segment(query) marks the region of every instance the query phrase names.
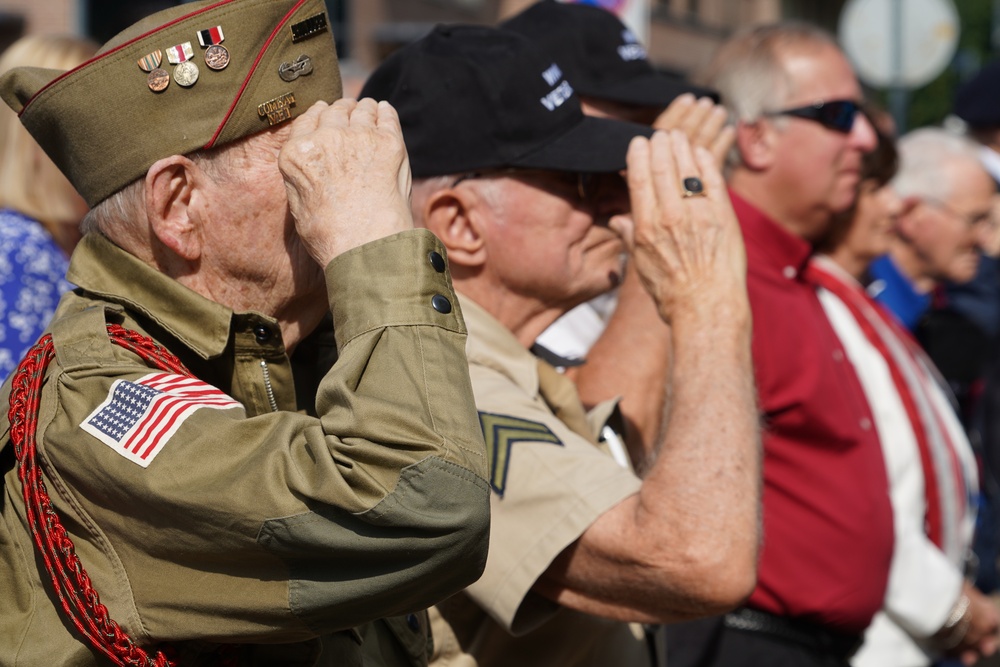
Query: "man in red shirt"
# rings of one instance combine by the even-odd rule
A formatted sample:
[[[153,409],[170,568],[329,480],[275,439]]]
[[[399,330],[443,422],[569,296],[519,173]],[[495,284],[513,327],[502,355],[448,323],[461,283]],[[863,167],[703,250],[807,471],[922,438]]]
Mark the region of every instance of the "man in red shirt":
[[[874,130],[858,108],[862,95],[850,64],[829,35],[809,25],[788,23],[755,28],[735,36],[720,49],[710,66],[705,82],[720,92],[736,121],[737,137],[729,178],[733,203],[743,229],[748,256],[748,287],[754,319],[753,353],[760,405],[764,416],[764,541],[756,588],[744,607],[714,620],[672,628],[668,642],[668,663],[671,667],[710,666],[845,666],[884,597],[893,545],[891,510],[880,444],[862,388],[822,308],[807,264],[815,243],[828,229],[835,214],[847,210],[855,200],[862,157],[876,146]]]

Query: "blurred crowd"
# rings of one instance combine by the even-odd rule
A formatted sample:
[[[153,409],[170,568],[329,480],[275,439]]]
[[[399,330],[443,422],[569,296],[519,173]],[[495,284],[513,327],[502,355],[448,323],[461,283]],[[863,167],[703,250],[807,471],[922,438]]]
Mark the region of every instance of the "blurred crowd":
[[[227,0],[185,4],[147,18],[101,47],[73,37],[25,36],[0,56],[0,235],[0,365],[6,422],[1,424],[0,579],[11,600],[0,612],[0,664],[144,664],[757,667],[939,667],[993,664],[1000,637],[1000,64],[988,63],[954,94],[951,123],[898,134],[892,118],[865,94],[836,37],[806,22],[746,26],[687,80],[656,70],[637,37],[613,14],[597,7],[541,0],[497,26],[443,25],[387,57],[349,99],[320,0]]]

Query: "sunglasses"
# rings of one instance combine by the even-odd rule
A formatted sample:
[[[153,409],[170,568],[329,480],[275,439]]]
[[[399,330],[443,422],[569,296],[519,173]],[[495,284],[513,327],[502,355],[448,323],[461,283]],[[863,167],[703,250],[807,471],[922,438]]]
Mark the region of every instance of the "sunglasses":
[[[817,102],[811,105],[764,113],[768,116],[790,116],[814,121],[831,130],[843,133],[849,133],[852,129],[857,115],[860,110],[859,104],[850,100],[836,100],[825,102]]]

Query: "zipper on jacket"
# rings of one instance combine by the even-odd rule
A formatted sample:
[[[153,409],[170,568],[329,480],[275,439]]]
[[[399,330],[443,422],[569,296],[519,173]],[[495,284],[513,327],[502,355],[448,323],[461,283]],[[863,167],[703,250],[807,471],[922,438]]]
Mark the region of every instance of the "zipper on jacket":
[[[269,369],[266,360],[261,360],[260,365],[262,370],[265,387],[270,406],[273,412],[278,412],[278,406],[275,398],[272,384],[270,378]]]

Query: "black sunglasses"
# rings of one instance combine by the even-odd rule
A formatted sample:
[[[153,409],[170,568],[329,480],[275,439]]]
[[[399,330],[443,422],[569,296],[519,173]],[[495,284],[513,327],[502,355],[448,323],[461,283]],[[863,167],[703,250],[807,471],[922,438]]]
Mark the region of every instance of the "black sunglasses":
[[[838,132],[849,133],[852,129],[857,115],[860,110],[859,104],[850,100],[837,100],[825,102],[817,102],[811,105],[765,113],[766,116],[791,116],[811,120],[820,124],[827,128]]]

